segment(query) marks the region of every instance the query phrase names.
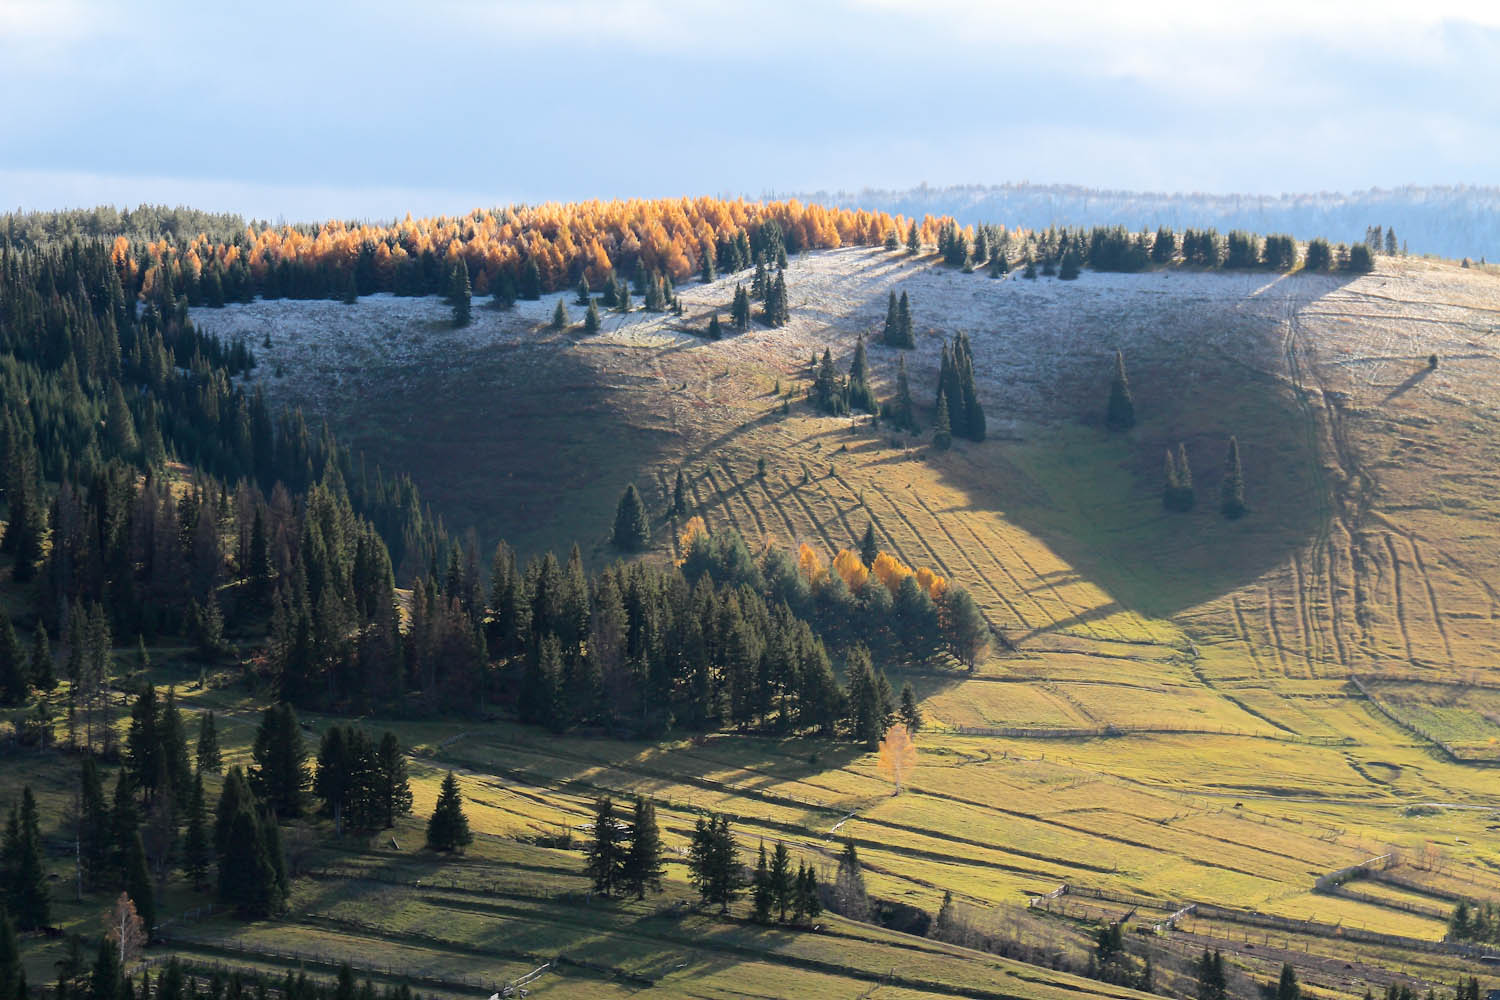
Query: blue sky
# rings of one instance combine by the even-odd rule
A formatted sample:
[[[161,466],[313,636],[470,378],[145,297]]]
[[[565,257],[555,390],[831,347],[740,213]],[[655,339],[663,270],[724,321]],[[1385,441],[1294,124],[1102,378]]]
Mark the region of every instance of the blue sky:
[[[231,4],[169,0],[0,0],[0,207],[42,208],[165,201],[274,219],[448,213],[514,201],[692,194],[746,194],[1028,180],[1154,190],[1272,193],[1440,183],[1500,184],[1500,4],[1450,0],[1411,3],[1265,0],[1255,4],[1160,2],[973,3],[956,0],[769,0],[747,5],[661,0],[510,2],[435,0]]]

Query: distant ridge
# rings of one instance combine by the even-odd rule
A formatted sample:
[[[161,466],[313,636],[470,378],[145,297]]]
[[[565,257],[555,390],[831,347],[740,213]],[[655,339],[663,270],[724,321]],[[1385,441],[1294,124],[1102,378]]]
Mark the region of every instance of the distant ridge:
[[[1022,183],[996,185],[922,186],[903,191],[865,189],[856,193],[818,191],[797,197],[830,206],[878,210],[920,218],[923,214],[950,215],[963,223],[990,222],[1024,227],[1122,225],[1133,229],[1167,227],[1213,227],[1223,231],[1241,228],[1261,233],[1284,232],[1303,239],[1319,236],[1342,242],[1362,240],[1368,226],[1393,227],[1412,254],[1500,258],[1500,187],[1452,186],[1381,188],[1347,193],[1318,192],[1271,195],[1143,192]]]

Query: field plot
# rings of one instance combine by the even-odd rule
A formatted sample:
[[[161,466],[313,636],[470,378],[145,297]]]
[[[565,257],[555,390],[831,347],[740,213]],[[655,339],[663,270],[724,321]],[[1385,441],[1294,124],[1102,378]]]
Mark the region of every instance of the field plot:
[[[452,332],[436,299],[257,303],[207,315],[210,331],[250,337],[263,364],[254,375],[274,400],[324,415],[379,463],[410,470],[449,525],[475,525],[483,546],[504,534],[526,555],[579,542],[593,565],[616,557],[605,543],[619,490],[634,480],[651,507],[655,559],[678,556],[667,499],[680,469],[693,513],[758,545],[811,545],[827,559],[873,527],[880,548],[965,586],[1000,636],[972,676],[943,663],[877,665],[916,689],[925,717],[916,770],[899,796],[862,748],[734,734],[651,745],[550,736],[504,723],[390,723],[412,747],[418,814],[430,808],[442,772],[457,769],[479,842],[443,888],[378,888],[387,859],[352,856],[326,863],[341,874],[299,889],[332,947],[372,933],[398,941],[434,923],[451,935],[434,952],[501,976],[514,963],[481,928],[502,921],[521,942],[578,887],[579,854],[536,845],[586,828],[591,796],[644,794],[657,802],[668,847],[677,852],[704,811],[732,815],[745,845],[784,840],[799,859],[830,867],[846,839],[859,847],[872,893],[935,912],[946,890],[979,913],[1003,914],[1064,883],[1173,902],[1198,901],[1420,939],[1434,949],[1456,897],[1500,898],[1489,849],[1500,814],[1492,770],[1455,762],[1432,744],[1436,738],[1479,760],[1500,756],[1500,539],[1500,279],[1477,269],[1386,257],[1365,277],[1177,272],[999,281],[872,249],[844,249],[794,256],[787,271],[793,321],[709,342],[695,335],[747,274],[683,286],[684,315],[608,314],[598,336],[546,330],[552,296]],[[922,971],[880,986],[876,997],[928,995],[969,974],[995,992],[1027,996],[1083,986],[1023,967],[977,972],[961,959],[839,937],[793,942],[749,928],[571,907],[565,936],[612,971],[542,981],[555,995],[606,995],[634,975],[695,996],[867,995],[894,948]],[[934,453],[923,435],[813,411],[804,398],[813,358],[828,349],[842,372],[863,335],[878,396],[893,392],[898,352],[877,343],[889,292],[911,295],[918,345],[903,354],[922,426],[929,426],[941,344],[960,329],[971,336],[990,438]],[[1435,984],[1486,971],[1460,956],[1201,919],[1160,940],[1187,961],[1206,945],[1231,948],[1238,974],[1266,981],[1286,959],[1324,993],[1362,995],[1365,983]],[[1105,432],[1099,418],[1115,349],[1125,355],[1140,422],[1126,434]],[[1199,503],[1186,515],[1161,509],[1162,454],[1181,443],[1190,454]],[[1220,471],[1229,435],[1240,443],[1251,514],[1231,523],[1217,512]],[[1397,849],[1404,863],[1339,895],[1312,893],[1318,876]],[[250,732],[236,693],[222,688],[189,699],[224,709],[239,761]],[[1095,900],[1093,915],[1036,917],[1085,940],[1113,904]],[[339,893],[356,880],[381,903],[373,916]],[[483,901],[462,892],[465,879],[497,896]],[[671,864],[674,893],[684,894],[680,855]],[[1359,693],[1357,676],[1401,724]],[[528,878],[554,898],[525,898]],[[827,968],[846,952],[859,971]]]

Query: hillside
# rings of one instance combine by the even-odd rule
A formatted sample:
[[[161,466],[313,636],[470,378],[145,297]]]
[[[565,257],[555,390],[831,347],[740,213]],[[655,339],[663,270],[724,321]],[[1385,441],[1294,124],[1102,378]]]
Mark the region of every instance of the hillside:
[[[407,471],[453,530],[475,526],[482,554],[503,536],[525,556],[578,543],[592,569],[619,557],[607,541],[622,486],[633,480],[646,497],[657,564],[682,557],[669,497],[679,469],[710,532],[739,531],[754,548],[811,546],[825,562],[873,526],[879,547],[967,589],[998,639],[972,673],[945,657],[882,663],[895,689],[911,682],[925,717],[915,766],[899,795],[862,745],[729,729],[631,741],[517,725],[488,707],[466,717],[359,720],[399,734],[414,780],[415,814],[384,833],[336,839],[324,818],[285,824],[294,881],[286,915],[252,924],[201,910],[205,898],[171,882],[159,955],[277,974],[299,967],[326,979],[346,960],[361,974],[450,997],[493,987],[563,955],[534,988],[549,996],[598,996],[650,987],[665,996],[985,996],[1136,995],[1085,977],[1100,926],[1128,920],[1131,954],[1151,957],[1162,988],[1190,995],[1199,952],[1223,948],[1239,996],[1292,962],[1312,996],[1354,996],[1395,983],[1420,990],[1487,973],[1479,949],[1442,942],[1455,900],[1500,898],[1492,851],[1500,687],[1494,673],[1500,556],[1494,534],[1500,283],[1486,270],[1384,256],[1370,275],[1171,270],[1030,279],[969,274],[900,252],[847,247],[791,255],[789,324],[701,337],[748,271],[679,286],[683,314],[603,312],[599,333],[585,336],[571,291],[494,310],[481,298],[465,328],[438,297],[258,300],[189,312],[205,332],[253,346],[258,364],[232,383],[320,416],[371,465]],[[732,816],[743,852],[778,840],[829,878],[845,842],[858,846],[870,892],[886,906],[890,928],[829,916],[816,934],[716,919],[692,903],[683,851],[705,812]],[[842,373],[863,335],[879,397],[890,396],[901,352],[927,429],[944,340],[967,332],[989,438],[943,450],[868,417],[821,416],[804,397],[814,358],[829,349]],[[151,643],[149,672],[119,671],[113,703],[143,679],[175,687],[188,713],[218,712],[226,765],[247,764],[264,690],[262,641],[247,635],[215,666],[166,635]],[[599,794],[647,796],[657,804],[669,857],[666,894],[643,903],[590,900],[579,847]],[[64,892],[73,758],[11,748],[5,787],[37,786],[60,926],[91,934],[105,900]],[[466,858],[441,858],[418,847],[443,772],[455,770],[477,839]],[[1162,509],[1162,455],[1181,442],[1190,454],[1199,504],[1187,515]],[[1116,349],[1125,357],[1139,423],[1126,433],[1106,430],[1102,413]],[[1226,521],[1215,502],[1229,436],[1240,443],[1250,515]],[[878,343],[890,293],[910,296],[917,347],[904,353]],[[915,935],[951,893],[971,948]],[[23,952],[31,981],[45,979],[64,944],[38,939]],[[338,719],[304,712],[310,744]],[[559,297],[574,325],[550,328]],[[3,591],[18,620],[24,591]]]

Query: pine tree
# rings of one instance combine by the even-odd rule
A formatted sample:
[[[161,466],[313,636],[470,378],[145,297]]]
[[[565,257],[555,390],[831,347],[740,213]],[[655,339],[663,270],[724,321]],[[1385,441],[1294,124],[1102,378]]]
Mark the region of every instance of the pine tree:
[[[765,297],[764,320],[769,327],[780,327],[789,322],[789,307],[784,270],[778,270],[776,277],[771,283]]]
[[[949,449],[952,444],[952,435],[950,427],[948,403],[945,395],[939,394],[933,429],[933,444],[936,449],[941,451]]]
[[[342,836],[345,809],[352,786],[354,766],[344,727],[335,725],[324,731],[317,759],[313,788],[315,794],[324,800],[326,809],[333,817],[336,836]]]
[[[182,863],[183,871],[195,890],[207,885],[208,864],[212,859],[212,846],[209,841],[207,827],[206,800],[200,771],[194,776],[192,789],[188,802],[186,818],[187,828],[184,842]]]
[[[57,686],[57,679],[46,627],[39,621],[34,632],[29,661],[29,678],[31,685],[41,692],[50,692]]]
[[[711,314],[705,334],[708,339],[716,341],[722,339],[722,329],[717,312]]]
[[[405,759],[397,735],[386,730],[375,753],[375,776],[374,811],[383,828],[389,829],[394,825],[397,817],[412,813],[413,800]]]
[[[592,299],[590,287],[586,275],[580,277],[576,293],[576,300],[578,305],[588,305],[592,304]]]
[[[1166,450],[1166,485],[1163,499],[1165,507],[1170,510],[1182,512],[1191,510],[1195,504],[1195,493],[1190,463],[1185,443],[1180,443],[1175,456],[1171,449]]]
[[[570,321],[564,299],[559,296],[553,314],[551,324],[552,329],[559,331],[565,329],[570,325]]]
[[[79,881],[85,889],[94,889],[104,884],[109,873],[109,807],[104,798],[104,786],[93,756],[83,758],[83,766],[78,779],[78,825],[75,845],[78,853]]]
[[[774,896],[771,881],[766,850],[763,840],[759,846],[757,866],[751,880],[753,919],[760,924],[769,923],[774,905]]]
[[[676,475],[672,497],[672,509],[674,516],[683,517],[687,515],[687,502],[686,497],[687,493],[684,473],[679,469]]]
[[[917,255],[921,249],[921,245],[920,234],[916,222],[912,221],[908,228],[905,244],[907,251],[910,255]]]
[[[127,848],[124,887],[125,891],[134,905],[149,939],[155,924],[156,906],[154,892],[141,835],[137,831]]]
[[[867,526],[860,543],[860,554],[861,560],[867,569],[872,568],[879,553],[878,545],[872,521],[867,521]]]
[[[903,685],[900,698],[901,703],[899,712],[900,720],[910,734],[916,734],[924,722],[910,681],[906,681]]]
[[[898,357],[897,383],[895,399],[891,406],[891,417],[896,426],[914,433],[918,431],[904,357]]]
[[[13,805],[6,828],[3,847],[3,885],[5,905],[21,930],[35,930],[50,924],[50,896],[40,837],[37,804],[30,785],[23,787],[20,808]]]
[[[520,297],[529,301],[536,301],[540,299],[543,289],[539,266],[534,258],[528,258],[522,272],[519,290]]]
[[[725,913],[744,885],[738,850],[727,817],[715,816],[708,820],[699,819],[690,848],[689,867],[691,880],[705,902],[719,903],[721,913]]]
[[[751,317],[751,304],[750,297],[742,285],[737,284],[731,308],[731,322],[738,331],[744,331],[748,329]]]
[[[788,919],[788,911],[794,903],[792,877],[790,866],[790,856],[784,842],[778,841],[773,852],[769,875],[772,897],[781,923]]]
[[[196,747],[196,765],[199,770],[218,774],[222,769],[222,758],[217,739],[215,717],[211,710],[201,714]]]
[[[453,772],[449,771],[444,779],[434,811],[428,823],[426,840],[428,848],[439,851],[449,851],[460,850],[473,841],[468,822],[463,810],[461,794],[457,780]]]
[[[591,839],[588,846],[585,873],[591,880],[594,891],[610,897],[623,880],[627,847],[623,841],[624,832],[614,818],[613,804],[608,795],[595,800],[594,816]]]
[[[637,795],[628,831],[629,845],[624,858],[621,885],[625,892],[635,894],[637,899],[644,899],[648,891],[660,893],[662,889],[661,881],[665,871],[662,861],[662,846],[653,803]]]
[[[650,529],[644,505],[635,485],[632,483],[627,485],[618,503],[612,538],[614,546],[626,551],[641,551],[650,544]]]
[[[295,713],[290,704],[284,702],[265,709],[252,749],[253,765],[249,774],[250,787],[278,816],[292,818],[300,815],[306,791],[310,783],[306,748]]]
[[[471,284],[467,266],[462,260],[455,260],[450,270],[448,282],[448,298],[452,313],[452,322],[455,327],[465,327],[471,322],[472,308]]]
[[[897,333],[892,345],[903,348],[914,348],[915,344],[909,297],[907,292],[903,290],[897,304]]]
[[[1135,416],[1133,400],[1125,370],[1122,351],[1116,351],[1115,370],[1110,383],[1106,415],[1106,425],[1110,430],[1119,431],[1129,429],[1135,425]]]
[[[1059,266],[1058,276],[1060,280],[1069,281],[1075,280],[1080,276],[1082,262],[1078,253],[1070,248],[1063,256]]]
[[[882,330],[882,342],[889,346],[903,346],[900,342],[900,325],[896,294],[893,290],[889,292],[887,313]]]
[[[29,676],[31,672],[28,658],[8,616],[0,610],[0,705],[17,706],[25,704],[29,694]]]
[[[716,274],[714,258],[706,244],[700,251],[700,278],[703,283],[710,283],[716,280]]]
[[[1281,972],[1279,982],[1275,991],[1275,1000],[1300,1000],[1301,990],[1294,968],[1290,963],[1284,963]]]
[[[1245,493],[1239,448],[1236,437],[1231,436],[1227,450],[1223,476],[1220,487],[1220,508],[1223,515],[1231,520],[1241,518],[1248,510],[1245,501]]]
[[[513,277],[508,270],[499,270],[491,279],[491,307],[497,309],[510,309],[514,304],[517,297],[517,291]]]
[[[223,848],[218,853],[219,897],[222,901],[232,904],[244,915],[257,918],[267,917],[279,910],[284,897],[266,840],[266,825],[256,817],[252,800],[246,798],[239,801],[228,819]]]

